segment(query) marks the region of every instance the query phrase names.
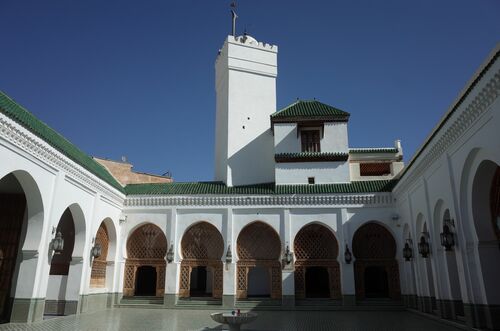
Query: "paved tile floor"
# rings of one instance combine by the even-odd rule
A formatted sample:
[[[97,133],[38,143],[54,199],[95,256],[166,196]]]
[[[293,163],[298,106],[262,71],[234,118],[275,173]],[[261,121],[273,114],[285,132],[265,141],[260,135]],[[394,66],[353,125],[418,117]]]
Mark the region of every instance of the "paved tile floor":
[[[0,331],[8,330],[25,331],[54,331],[63,330],[86,331],[120,331],[143,330],[147,331],[166,330],[178,331],[193,330],[222,330],[221,326],[210,319],[208,310],[177,310],[119,308],[92,313],[51,319],[29,325],[23,324],[8,324],[0,325]],[[258,311],[259,317],[256,321],[243,327],[242,330],[284,330],[317,331],[328,330],[379,331],[396,331],[410,330],[414,331],[453,330],[459,330],[453,327],[421,316],[410,312],[400,311],[391,312],[343,311],[324,311],[320,312],[310,311],[297,311],[293,312],[275,311]]]

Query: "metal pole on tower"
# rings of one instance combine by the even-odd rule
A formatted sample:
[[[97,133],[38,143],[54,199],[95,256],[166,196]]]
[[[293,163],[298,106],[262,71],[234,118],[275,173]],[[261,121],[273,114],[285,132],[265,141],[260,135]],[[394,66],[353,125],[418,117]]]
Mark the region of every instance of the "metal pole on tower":
[[[232,2],[230,6],[231,6],[232,22],[232,36],[236,36],[236,20],[238,17],[235,11],[236,7],[236,2]]]

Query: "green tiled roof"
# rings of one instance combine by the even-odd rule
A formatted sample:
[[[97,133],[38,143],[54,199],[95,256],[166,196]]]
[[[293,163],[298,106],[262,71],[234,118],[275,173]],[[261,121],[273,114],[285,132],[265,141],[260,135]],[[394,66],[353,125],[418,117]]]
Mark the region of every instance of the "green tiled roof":
[[[361,154],[362,153],[397,153],[399,149],[395,148],[351,148],[353,149],[349,149],[349,153]]]
[[[40,120],[1,91],[0,92],[0,112],[7,116],[27,129],[66,156],[87,170],[117,189],[121,192],[125,192],[123,188],[105,168],[85,153],[79,149],[65,138]]]
[[[299,100],[294,103],[282,109],[271,115],[272,120],[286,119],[290,119],[297,118],[295,119],[306,118],[310,119],[321,118],[330,118],[340,120],[346,120],[349,118],[350,114],[341,110],[326,104],[320,102],[315,100],[309,101]]]
[[[324,162],[331,161],[347,161],[348,157],[348,153],[342,153],[320,152],[300,152],[296,153],[281,153],[275,154],[275,162],[291,162],[326,161]]]
[[[269,195],[292,194],[324,194],[347,193],[361,193],[390,192],[397,182],[396,180],[375,180],[373,181],[357,181],[349,183],[331,184],[297,185],[276,185],[273,183],[267,183],[254,185],[233,187],[228,187],[222,182],[192,182],[182,183],[178,182],[166,183],[138,184],[130,184],[125,187],[126,194],[129,195]]]

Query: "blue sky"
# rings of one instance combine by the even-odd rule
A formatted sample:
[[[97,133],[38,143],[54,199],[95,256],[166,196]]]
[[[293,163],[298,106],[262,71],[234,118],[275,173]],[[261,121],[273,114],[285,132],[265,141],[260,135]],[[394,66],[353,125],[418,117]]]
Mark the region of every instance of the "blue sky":
[[[142,1],[54,0],[48,1],[0,0],[0,29],[2,36],[0,59],[0,89],[6,93],[90,155],[118,159],[125,154],[138,171],[157,173],[172,172],[176,181],[213,180],[215,102],[214,79],[214,59],[230,29],[229,1],[215,0]],[[407,162],[500,38],[500,2],[495,0],[467,1],[454,0],[428,1],[285,1],[241,0],[238,4],[238,31],[245,29],[258,40],[279,45],[277,90],[278,110],[298,98],[318,100],[350,112],[349,139],[351,147],[391,146],[396,138],[401,138]]]

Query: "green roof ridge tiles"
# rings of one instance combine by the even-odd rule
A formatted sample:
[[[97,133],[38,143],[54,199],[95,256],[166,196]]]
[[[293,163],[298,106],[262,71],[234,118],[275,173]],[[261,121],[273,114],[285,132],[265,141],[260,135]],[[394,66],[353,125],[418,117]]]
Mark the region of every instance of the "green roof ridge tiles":
[[[295,194],[328,194],[351,193],[363,193],[390,192],[397,182],[397,180],[373,180],[371,181],[355,181],[348,183],[325,184],[275,185],[275,183],[267,183],[243,186],[232,187],[228,187],[222,182],[183,182],[161,183],[139,184],[130,184],[124,187],[127,195],[272,195]]]
[[[278,111],[271,115],[271,119],[275,120],[287,118],[317,118],[332,117],[337,118],[340,120],[347,120],[351,114],[334,107],[320,102],[316,100],[298,100],[290,105]]]
[[[277,153],[274,155],[289,156],[306,156],[304,157],[324,156],[348,155],[348,153],[340,152],[294,152],[290,153]]]
[[[398,153],[398,149],[396,148],[351,148],[350,150],[349,148],[349,153],[357,154],[366,153]]]
[[[293,153],[279,153],[275,154],[275,161],[278,162],[309,162],[307,161],[316,162],[342,161],[347,161],[349,154],[342,152],[297,152]]]
[[[34,134],[67,157],[110,185],[124,194],[124,189],[108,171],[104,167],[57,132],[39,119],[0,90],[0,113],[2,113]]]

